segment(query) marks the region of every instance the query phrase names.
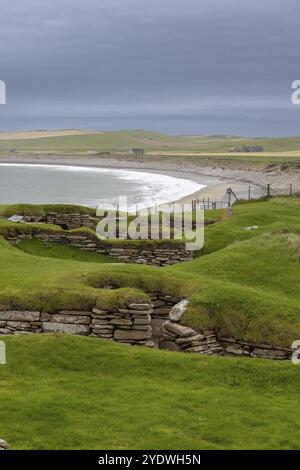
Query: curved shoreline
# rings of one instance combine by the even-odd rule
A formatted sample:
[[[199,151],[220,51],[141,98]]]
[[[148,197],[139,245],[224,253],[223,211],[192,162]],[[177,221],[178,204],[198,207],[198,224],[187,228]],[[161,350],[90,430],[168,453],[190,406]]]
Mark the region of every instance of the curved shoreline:
[[[6,157],[0,157],[0,163],[13,164],[22,164],[68,166],[73,166],[115,169],[133,171],[142,171],[150,173],[163,174],[172,177],[190,180],[206,186],[201,189],[174,201],[181,204],[188,203],[196,199],[209,199],[212,201],[223,201],[226,194],[226,190],[229,185],[231,187],[243,197],[247,196],[249,182],[256,186],[254,182],[250,182],[246,176],[234,174],[234,171],[230,169],[218,168],[211,166],[201,166],[192,162],[170,162],[163,159],[151,157],[150,161],[140,160],[134,159],[130,156],[111,156],[106,157],[91,155],[45,155],[32,155],[17,155]]]
[[[123,155],[67,154],[46,153],[48,154],[23,154],[0,156],[0,163],[63,165],[89,167],[98,167],[114,169],[152,172],[195,181],[200,184],[206,184],[204,188],[175,202],[190,203],[192,199],[203,198],[214,200],[222,200],[225,196],[228,185],[243,198],[248,198],[248,189],[250,184],[252,191],[252,197],[261,197],[264,193],[264,189],[269,183],[274,193],[288,193],[291,184],[294,192],[300,192],[300,179],[299,168],[295,165],[282,170],[278,164],[269,166],[263,165],[254,166],[243,162],[229,163],[214,161],[194,161],[189,157],[176,158],[161,156],[145,156],[141,158],[130,155]]]
[[[168,204],[176,200],[186,199],[192,194],[196,194],[206,187],[207,181],[190,178],[185,175],[173,172],[172,173],[158,170],[154,171],[138,169],[124,169],[113,167],[105,167],[97,165],[83,165],[78,162],[71,164],[68,162],[43,162],[39,161],[31,162],[7,162],[1,161],[0,166],[4,172],[3,174],[1,170],[1,181],[4,176],[3,185],[3,189],[4,203],[16,203],[16,195],[10,196],[10,186],[17,177],[19,170],[23,169],[29,172],[27,179],[38,178],[38,181],[43,178],[53,170],[57,176],[59,182],[63,174],[76,175],[74,181],[78,183],[78,174],[86,175],[90,174],[90,182],[92,188],[94,177],[98,174],[100,179],[110,175],[114,178],[128,181],[128,188],[129,192],[127,196],[132,199],[130,203],[128,199],[131,210],[138,205],[140,209],[156,205]],[[49,200],[58,203],[62,203],[87,204],[86,200],[82,199],[83,194],[73,195],[73,201],[70,201],[71,193],[70,188],[61,194],[58,200],[51,191],[51,187],[45,182],[45,193]],[[108,201],[107,197],[111,198],[111,201],[115,200],[114,192],[118,193],[118,189],[112,190],[111,195],[108,197],[106,192],[98,195],[94,191],[89,189],[88,181],[84,190],[89,197],[91,207],[104,206],[103,197]],[[41,188],[30,195],[27,190],[23,195],[27,203],[46,203],[40,192]],[[140,189],[133,199],[129,196],[131,184],[138,185]],[[17,198],[21,200],[22,192],[17,194]],[[127,194],[125,187],[123,195]],[[58,184],[64,186],[63,181]],[[38,170],[37,177],[34,171]],[[4,182],[8,180],[8,185]]]

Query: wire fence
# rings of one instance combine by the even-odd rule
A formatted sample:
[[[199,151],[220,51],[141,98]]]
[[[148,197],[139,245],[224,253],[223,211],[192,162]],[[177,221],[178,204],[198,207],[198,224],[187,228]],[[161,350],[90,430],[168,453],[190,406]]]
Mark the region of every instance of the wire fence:
[[[203,198],[199,197],[192,201],[192,210],[194,211],[202,209],[207,210],[221,209],[231,207],[233,203],[244,200],[248,201],[279,196],[293,196],[299,194],[299,190],[294,186],[292,184],[288,184],[287,186],[279,188],[272,187],[271,183],[263,186],[253,186],[249,185],[248,188],[244,188],[242,192],[238,192],[229,187],[227,188],[226,193],[224,197],[221,201],[215,200],[211,198]]]

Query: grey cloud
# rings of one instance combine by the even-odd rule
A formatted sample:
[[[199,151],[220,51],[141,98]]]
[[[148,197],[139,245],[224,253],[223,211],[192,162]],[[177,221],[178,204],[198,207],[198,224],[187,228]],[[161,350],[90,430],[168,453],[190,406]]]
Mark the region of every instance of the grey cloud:
[[[298,3],[294,0],[187,0],[53,0],[48,3],[35,0],[2,0],[1,15],[5,20],[0,32],[0,79],[7,80],[8,104],[0,109],[0,127],[19,126],[22,118],[25,128],[38,124],[39,128],[50,127],[57,117],[57,128],[63,121],[63,126],[73,127],[77,121],[88,127],[93,123],[105,126],[105,119],[109,119],[109,125],[124,128],[129,126],[157,128],[171,132],[180,132],[190,126],[190,133],[223,133],[272,134],[294,134],[298,128],[300,113],[290,102],[290,83],[300,77],[298,58],[299,23],[300,17]],[[283,120],[280,129],[278,113]]]

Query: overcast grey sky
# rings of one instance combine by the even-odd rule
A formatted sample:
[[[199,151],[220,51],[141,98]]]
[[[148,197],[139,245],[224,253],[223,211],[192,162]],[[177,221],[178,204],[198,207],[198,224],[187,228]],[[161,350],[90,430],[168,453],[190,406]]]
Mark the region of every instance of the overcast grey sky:
[[[40,0],[1,0],[0,55],[0,79],[6,80],[8,105],[0,106],[0,129],[13,129],[77,127],[104,129],[145,128],[173,133],[266,135],[300,135],[300,106],[291,105],[291,82],[300,78],[300,3],[296,0],[53,0],[44,3]]]

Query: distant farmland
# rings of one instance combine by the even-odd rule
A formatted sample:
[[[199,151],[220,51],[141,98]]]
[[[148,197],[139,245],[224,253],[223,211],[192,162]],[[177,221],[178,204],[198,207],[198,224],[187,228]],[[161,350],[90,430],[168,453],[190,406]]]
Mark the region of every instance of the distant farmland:
[[[170,156],[211,157],[217,157],[222,159],[241,160],[260,162],[275,160],[291,161],[300,158],[300,137],[268,138],[247,138],[232,136],[174,136],[140,130],[132,131],[103,132],[97,131],[63,130],[61,131],[36,131],[13,133],[0,133],[0,155],[9,155],[20,152],[29,153],[98,153],[127,154],[132,147],[143,147],[146,152],[145,158],[152,155]],[[230,148],[242,146],[263,146],[264,153],[231,153]]]

